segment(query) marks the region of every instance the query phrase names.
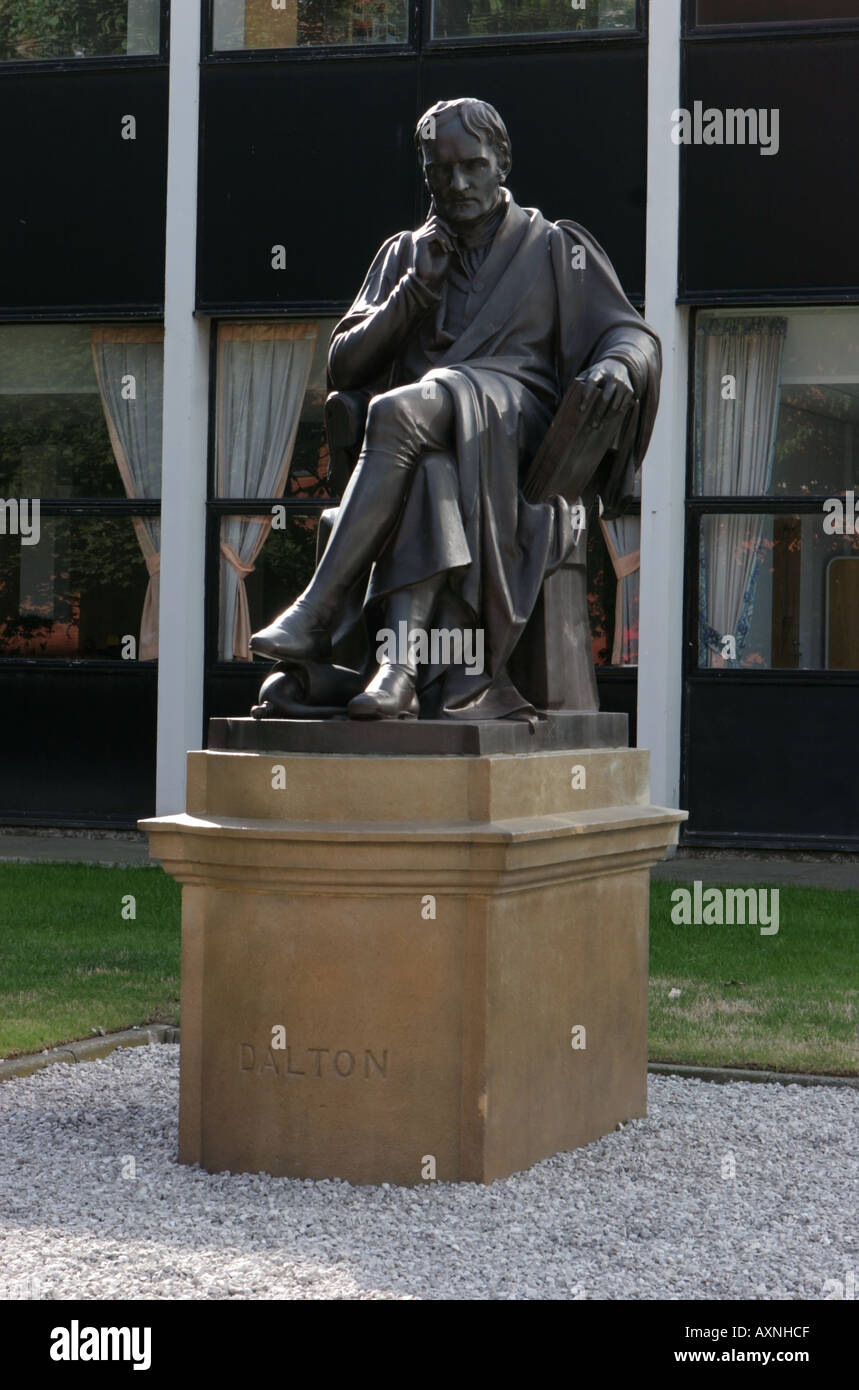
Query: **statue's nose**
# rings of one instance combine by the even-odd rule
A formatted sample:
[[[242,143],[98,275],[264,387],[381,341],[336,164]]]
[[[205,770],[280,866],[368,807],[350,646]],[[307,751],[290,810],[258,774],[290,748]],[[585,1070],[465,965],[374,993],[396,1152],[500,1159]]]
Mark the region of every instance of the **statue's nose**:
[[[453,191],[461,192],[468,188],[469,184],[467,177],[465,173],[460,166],[455,166],[451,182],[451,187]]]

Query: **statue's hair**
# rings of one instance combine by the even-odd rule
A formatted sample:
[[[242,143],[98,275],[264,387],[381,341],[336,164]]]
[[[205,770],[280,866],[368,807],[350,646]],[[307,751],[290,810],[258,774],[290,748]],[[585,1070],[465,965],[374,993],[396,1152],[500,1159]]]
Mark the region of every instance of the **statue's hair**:
[[[415,143],[419,152],[423,151],[422,130],[429,117],[438,125],[448,119],[458,117],[466,130],[479,138],[485,136],[506,168],[505,178],[509,172],[512,161],[511,144],[505,124],[496,109],[486,102],[473,98],[461,98],[437,102],[422,115],[415,130]]]

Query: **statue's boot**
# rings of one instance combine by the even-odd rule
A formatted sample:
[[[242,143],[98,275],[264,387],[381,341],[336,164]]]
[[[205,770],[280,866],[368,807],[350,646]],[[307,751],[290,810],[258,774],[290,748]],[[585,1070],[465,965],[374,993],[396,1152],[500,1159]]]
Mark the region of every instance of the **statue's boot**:
[[[414,719],[418,717],[419,707],[414,674],[405,666],[384,662],[363,693],[353,698],[346,707],[351,719]]]
[[[367,571],[379,553],[398,516],[411,474],[411,463],[386,452],[369,451],[362,454],[344,493],[325,549],[310,583],[296,601],[269,625],[251,636],[250,647],[254,653],[276,660],[304,661],[329,657],[331,650],[330,629],[351,587],[363,572]]]
[[[420,712],[416,688],[417,668],[412,647],[407,645],[407,652],[398,654],[406,659],[400,663],[383,662],[363,692],[352,699],[347,706],[349,717],[356,719],[400,718],[416,718]],[[429,580],[393,594],[387,603],[386,620],[394,634],[400,633],[400,622],[406,622],[406,632],[418,629],[427,631],[444,576],[434,576]]]

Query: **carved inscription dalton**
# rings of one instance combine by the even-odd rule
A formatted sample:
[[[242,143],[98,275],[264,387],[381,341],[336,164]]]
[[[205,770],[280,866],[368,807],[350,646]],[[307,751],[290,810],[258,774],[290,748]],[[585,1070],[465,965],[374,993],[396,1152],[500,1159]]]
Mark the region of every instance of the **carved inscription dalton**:
[[[357,1050],[310,1047],[306,1048],[287,1046],[274,1052],[269,1045],[264,1050],[249,1043],[240,1043],[239,1048],[239,1071],[261,1075],[275,1075],[287,1079],[321,1079],[332,1076],[343,1080],[353,1077],[368,1079],[388,1079],[388,1049],[382,1050],[380,1055],[368,1048]]]

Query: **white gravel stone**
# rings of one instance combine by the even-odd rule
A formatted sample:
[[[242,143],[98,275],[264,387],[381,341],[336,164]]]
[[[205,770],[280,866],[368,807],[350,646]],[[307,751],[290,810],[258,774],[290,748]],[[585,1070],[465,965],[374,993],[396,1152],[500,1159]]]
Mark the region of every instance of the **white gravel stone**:
[[[856,1229],[856,1141],[859,1094],[850,1088],[708,1083],[671,1077],[650,1077],[648,1119],[631,1121],[591,1146],[541,1162],[529,1171],[488,1186],[431,1182],[418,1188],[354,1187],[341,1181],[310,1182],[259,1175],[212,1175],[177,1164],[178,1046],[155,1045],[121,1050],[98,1062],[53,1067],[0,1085],[0,1296],[16,1298],[265,1299],[821,1299],[859,1263]]]

